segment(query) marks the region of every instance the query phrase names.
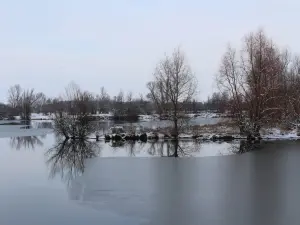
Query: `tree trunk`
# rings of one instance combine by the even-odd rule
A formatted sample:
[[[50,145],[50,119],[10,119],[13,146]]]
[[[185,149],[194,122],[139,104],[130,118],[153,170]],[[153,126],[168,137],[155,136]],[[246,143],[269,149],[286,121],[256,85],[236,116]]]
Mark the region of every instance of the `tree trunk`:
[[[176,139],[174,147],[174,157],[178,157],[178,148],[179,146],[178,139]]]
[[[253,133],[254,137],[260,137],[260,125],[259,125],[256,123],[254,123],[254,135]]]
[[[241,123],[239,125],[240,135],[245,135],[246,134],[245,129],[245,125]]]
[[[178,157],[178,144],[179,146],[178,141],[179,132],[178,127],[178,121],[177,116],[175,116],[174,121],[174,126],[175,140],[174,153],[174,157]]]
[[[178,140],[179,133],[178,128],[178,121],[176,117],[174,120],[174,134],[175,140]]]
[[[297,136],[300,136],[300,124],[297,124],[296,128],[297,134]]]

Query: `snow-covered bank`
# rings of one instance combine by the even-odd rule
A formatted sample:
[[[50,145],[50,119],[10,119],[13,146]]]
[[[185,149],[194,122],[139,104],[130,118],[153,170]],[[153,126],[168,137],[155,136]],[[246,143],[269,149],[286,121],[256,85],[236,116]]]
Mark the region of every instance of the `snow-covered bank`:
[[[54,114],[43,115],[45,114],[39,113],[32,113],[31,116],[31,120],[52,120],[56,117],[55,116]],[[13,117],[17,120],[21,120],[20,116],[15,116]]]
[[[273,128],[271,129],[263,129],[263,133],[262,135],[261,133],[260,140],[300,140],[300,136],[297,135],[297,132],[295,128],[295,130],[285,131],[281,130],[278,128]],[[214,133],[210,133],[202,134],[200,138],[197,139],[204,140],[238,140],[247,139],[247,136],[241,136],[238,132],[234,132],[230,131],[231,132]]]
[[[216,113],[212,112],[208,112],[204,111],[206,112],[184,114],[188,117],[191,118],[221,118],[228,117],[228,115],[226,114]],[[49,113],[45,114],[41,113],[32,113],[31,115],[31,119],[34,120],[51,120],[55,119],[55,114],[53,113]],[[95,119],[96,120],[100,120],[104,121],[113,119],[114,115],[111,113],[97,113],[95,114],[91,114],[89,115],[90,117]],[[138,117],[139,121],[149,121],[160,120],[160,116],[157,114],[153,114],[149,115],[145,114],[139,114]],[[13,117],[17,120],[21,120],[20,116],[15,116]],[[166,119],[168,118],[163,118]]]
[[[226,142],[230,142],[236,140],[248,140],[247,136],[242,136],[238,134],[234,135],[221,134],[208,134],[200,135],[184,134],[180,134],[178,137],[179,140],[189,140],[194,141],[192,140],[201,141],[206,141],[204,142],[210,141],[214,142],[217,141]],[[147,141],[148,140],[174,140],[174,137],[170,136],[160,133],[148,132],[150,133],[142,134],[145,135],[142,139],[142,135],[132,135],[126,134],[126,133],[118,135],[107,135],[99,137],[99,139],[104,139],[108,141],[113,140],[117,141],[121,141],[134,140],[134,141],[143,140]],[[300,136],[298,136],[292,133],[284,135],[262,135],[258,140],[300,140]]]
[[[139,121],[149,121],[158,120],[159,116],[155,115],[138,115]]]
[[[247,139],[247,135],[240,135],[239,129],[230,121],[221,122],[216,124],[199,125],[188,127],[184,130],[186,131],[180,133],[179,139],[194,139],[206,141],[212,140],[211,141],[221,140],[226,141],[236,140]],[[300,140],[300,136],[297,135],[297,130],[295,129],[289,130],[285,130],[277,128],[262,128],[260,133],[261,133],[260,139],[265,140]],[[148,132],[152,133],[151,136],[157,136],[161,139],[168,139],[173,138],[170,136],[170,132],[172,129],[172,127],[165,127],[165,128],[149,130]]]
[[[262,139],[271,140],[269,139],[276,140],[295,140],[300,139],[300,136],[297,135],[297,133],[296,129],[289,131],[285,131],[281,130],[278,128],[273,128],[265,130],[266,134],[261,135]]]

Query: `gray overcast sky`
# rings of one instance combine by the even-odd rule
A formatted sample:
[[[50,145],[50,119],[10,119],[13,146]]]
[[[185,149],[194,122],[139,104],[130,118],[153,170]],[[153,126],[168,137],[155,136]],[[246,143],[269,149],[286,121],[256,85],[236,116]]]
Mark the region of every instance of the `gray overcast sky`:
[[[105,86],[110,94],[114,95],[121,89],[125,91],[130,90],[136,93],[147,93],[145,85],[151,78],[155,65],[166,53],[170,53],[175,47],[180,46],[187,56],[189,62],[199,81],[199,98],[204,99],[214,91],[213,81],[222,55],[229,41],[234,45],[240,43],[241,38],[247,33],[262,28],[280,45],[289,47],[293,52],[300,52],[300,33],[298,29],[300,18],[300,1],[296,0],[217,0],[207,1],[191,0],[51,0],[0,0],[0,76],[0,101],[6,101],[7,91],[10,85],[19,84],[24,87],[31,87],[43,92],[48,96],[54,97],[62,93],[66,85],[71,81],[78,83],[82,88],[98,93],[101,86]]]

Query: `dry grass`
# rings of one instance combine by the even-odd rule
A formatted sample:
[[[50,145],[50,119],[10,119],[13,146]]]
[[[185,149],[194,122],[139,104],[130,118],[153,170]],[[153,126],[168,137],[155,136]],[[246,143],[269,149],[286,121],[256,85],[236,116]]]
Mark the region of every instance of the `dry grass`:
[[[186,127],[185,129],[181,131],[181,133],[197,135],[210,134],[223,134],[232,135],[240,133],[238,127],[234,122],[227,120],[226,121],[222,121],[216,124],[197,125],[193,126]],[[161,128],[153,130],[149,129],[148,131],[158,132],[159,133],[163,134],[170,135],[171,131],[172,131],[172,127],[164,127],[166,128]]]
[[[195,126],[192,127],[193,133],[198,134],[208,134],[206,133],[215,134],[224,134],[226,133],[228,135],[238,134],[239,132],[238,126],[234,123],[234,122],[226,120],[228,121],[223,121],[216,124],[199,125]]]
[[[239,135],[240,131],[238,126],[236,122],[231,120],[224,120],[216,124],[196,125],[187,127],[180,132],[181,133],[193,135],[197,136],[204,135],[209,135],[213,134],[222,135]],[[260,132],[262,135],[266,135],[272,133],[274,128],[278,129],[283,133],[287,133],[294,129],[287,125],[283,123],[277,123],[279,124],[274,124],[261,128]],[[172,127],[167,127],[163,128],[160,128],[155,130],[151,130],[151,131],[167,135],[171,135],[170,134],[172,130]]]

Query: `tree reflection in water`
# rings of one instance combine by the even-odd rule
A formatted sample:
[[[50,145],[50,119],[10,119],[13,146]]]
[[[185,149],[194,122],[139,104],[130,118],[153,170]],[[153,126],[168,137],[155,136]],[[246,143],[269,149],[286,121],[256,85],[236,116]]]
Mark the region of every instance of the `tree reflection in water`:
[[[242,140],[238,143],[240,144],[232,144],[231,148],[231,152],[235,154],[242,154],[244,153],[253,151],[258,150],[261,148],[261,141],[252,141]]]
[[[190,142],[178,141],[175,140],[173,141],[154,142],[150,143],[150,146],[148,150],[148,154],[153,156],[155,155],[163,157],[175,157],[176,155],[180,157],[185,156],[190,156],[192,152],[197,151],[199,151],[200,147],[200,143],[195,141],[195,142],[188,141]]]
[[[112,149],[115,151],[122,150],[126,150],[128,154],[128,156],[135,156],[143,153],[144,152],[150,156],[170,157],[174,157],[176,152],[178,152],[177,153],[179,157],[188,156],[192,156],[192,153],[201,151],[200,150],[200,142],[196,141],[192,141],[188,140],[190,141],[158,141],[138,142],[134,141],[120,142],[110,142],[109,145],[114,148]]]
[[[38,137],[34,136],[30,136],[16,137],[11,137],[10,140],[10,144],[11,148],[13,148],[17,150],[20,150],[21,148],[30,149],[34,150],[36,146],[43,146],[43,142],[40,140],[46,137],[44,136],[46,135]]]
[[[43,122],[38,122],[36,126],[36,128],[44,128],[53,129],[53,123],[51,122],[47,122],[41,121]]]
[[[141,142],[137,145],[135,141],[129,141],[126,145],[126,149],[128,153],[129,156],[135,156],[137,152],[139,152],[143,147],[145,143],[143,142]]]
[[[55,176],[60,175],[62,180],[68,184],[76,177],[84,172],[86,159],[91,158],[98,156],[100,150],[99,143],[86,140],[65,140],[60,142],[54,147],[50,149],[46,152],[47,159],[47,163],[50,167],[50,178],[54,178]]]

